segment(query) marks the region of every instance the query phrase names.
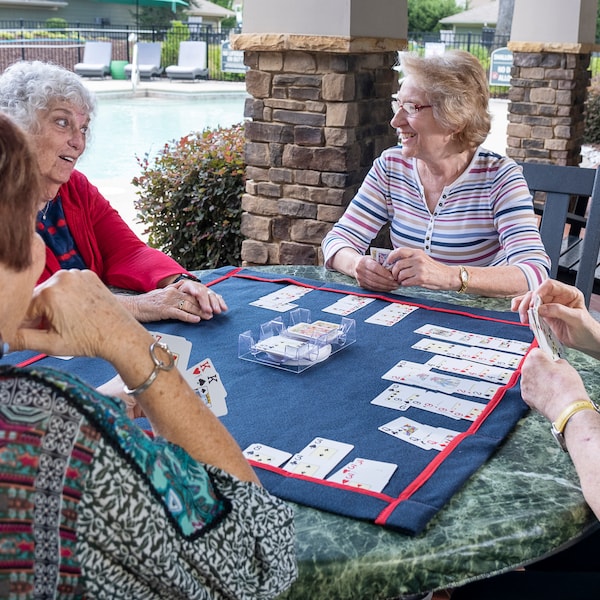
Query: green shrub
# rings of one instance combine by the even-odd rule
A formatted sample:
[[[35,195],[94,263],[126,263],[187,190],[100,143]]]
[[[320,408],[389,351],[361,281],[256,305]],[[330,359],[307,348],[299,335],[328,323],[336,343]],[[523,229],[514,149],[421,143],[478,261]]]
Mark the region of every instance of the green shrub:
[[[178,63],[179,49],[179,45],[181,41],[187,41],[190,37],[189,27],[180,21],[172,21],[170,29],[166,32],[166,38],[162,45],[161,56],[161,64],[164,66],[174,65]]]
[[[51,17],[53,18],[48,18],[45,22],[46,27],[49,29],[66,29],[68,25],[67,21],[65,19],[57,17]]]
[[[149,244],[164,251],[188,269],[201,269],[240,264],[242,237],[240,232],[241,220],[241,197],[244,191],[244,128],[242,123],[229,128],[206,129],[167,144],[151,164],[147,155],[138,161],[142,169],[142,175],[133,179],[133,185],[139,188],[135,205],[142,223],[146,224]]]

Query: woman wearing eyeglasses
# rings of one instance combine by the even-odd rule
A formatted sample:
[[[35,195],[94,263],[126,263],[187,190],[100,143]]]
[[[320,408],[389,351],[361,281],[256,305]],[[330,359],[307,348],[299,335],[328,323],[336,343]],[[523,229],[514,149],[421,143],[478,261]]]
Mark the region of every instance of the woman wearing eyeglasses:
[[[520,167],[511,159],[481,147],[490,130],[491,118],[488,111],[489,91],[485,72],[476,58],[464,51],[451,51],[442,55],[423,58],[409,53],[401,54],[402,84],[392,106],[394,114],[391,123],[398,133],[399,145],[386,150],[374,163],[365,180],[343,215],[322,242],[326,267],[353,276],[362,287],[378,291],[390,291],[401,286],[419,286],[435,290],[450,290],[490,296],[512,296],[536,288],[548,276],[550,261],[540,238],[531,195]],[[365,253],[372,241],[387,222],[390,226],[390,240],[393,249],[382,264]]]

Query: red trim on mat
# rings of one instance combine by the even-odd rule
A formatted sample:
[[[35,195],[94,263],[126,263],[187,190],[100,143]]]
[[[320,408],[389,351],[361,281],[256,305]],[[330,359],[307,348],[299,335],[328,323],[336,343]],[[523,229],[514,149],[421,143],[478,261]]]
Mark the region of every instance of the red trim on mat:
[[[17,367],[25,367],[30,365],[41,360],[42,360],[48,356],[47,354],[40,353],[25,360],[15,365]]]
[[[412,302],[404,298],[397,299],[374,292],[367,292],[363,293],[346,290],[342,290],[319,285],[313,285],[302,282],[289,277],[275,278],[255,276],[241,273],[244,268],[238,268],[215,281],[210,284],[225,280],[230,277],[235,277],[245,279],[275,283],[285,282],[286,283],[316,290],[340,294],[348,294],[357,296],[377,299],[388,302],[405,304],[442,313],[456,314],[481,320],[485,320],[512,325],[528,327],[521,322],[505,319],[501,319],[474,314],[465,310],[458,310],[433,307],[416,302]]]
[[[388,506],[376,517],[374,524],[384,525],[400,503],[407,500],[423,486],[463,440],[476,433],[504,396],[507,390],[515,386],[521,373],[521,368],[525,355],[507,383],[498,390],[494,396],[486,405],[481,414],[466,431],[459,434],[440,452],[402,492],[399,496],[395,498],[385,494],[366,490],[324,480],[295,474],[278,467],[250,460],[248,461],[252,466],[270,471],[285,477],[297,479],[337,488],[343,491],[367,495],[387,502]],[[242,267],[228,273],[211,284],[224,280],[231,277],[274,283],[285,283],[327,292],[342,294],[347,294],[378,299],[383,301],[407,304],[434,311],[462,315],[467,317],[518,326],[528,326],[519,322],[474,314],[467,311],[432,307],[415,302],[411,302],[400,298],[396,299],[376,293],[367,292],[363,293],[308,284],[289,277],[263,277],[241,273]],[[537,346],[535,339],[530,348]]]

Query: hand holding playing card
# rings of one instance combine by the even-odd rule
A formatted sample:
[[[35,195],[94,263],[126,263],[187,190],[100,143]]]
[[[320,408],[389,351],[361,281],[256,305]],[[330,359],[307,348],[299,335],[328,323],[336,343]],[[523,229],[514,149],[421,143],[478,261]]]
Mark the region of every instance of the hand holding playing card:
[[[541,305],[541,298],[535,295],[533,306],[529,308],[528,313],[529,323],[539,347],[550,356],[553,360],[557,360],[563,357],[565,353],[563,345],[543,318],[538,314],[538,310]]]

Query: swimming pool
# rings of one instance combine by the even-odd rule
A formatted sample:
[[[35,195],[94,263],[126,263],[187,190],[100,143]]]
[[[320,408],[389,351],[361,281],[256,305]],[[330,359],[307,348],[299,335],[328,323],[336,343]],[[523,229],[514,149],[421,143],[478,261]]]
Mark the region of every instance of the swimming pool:
[[[153,157],[168,143],[192,132],[219,126],[227,127],[243,121],[245,93],[219,96],[211,95],[187,97],[104,98],[98,94],[98,107],[91,124],[91,132],[87,147],[77,166],[95,185],[102,185],[102,180],[125,179],[129,181],[142,172],[135,156],[143,158],[146,153]]]

